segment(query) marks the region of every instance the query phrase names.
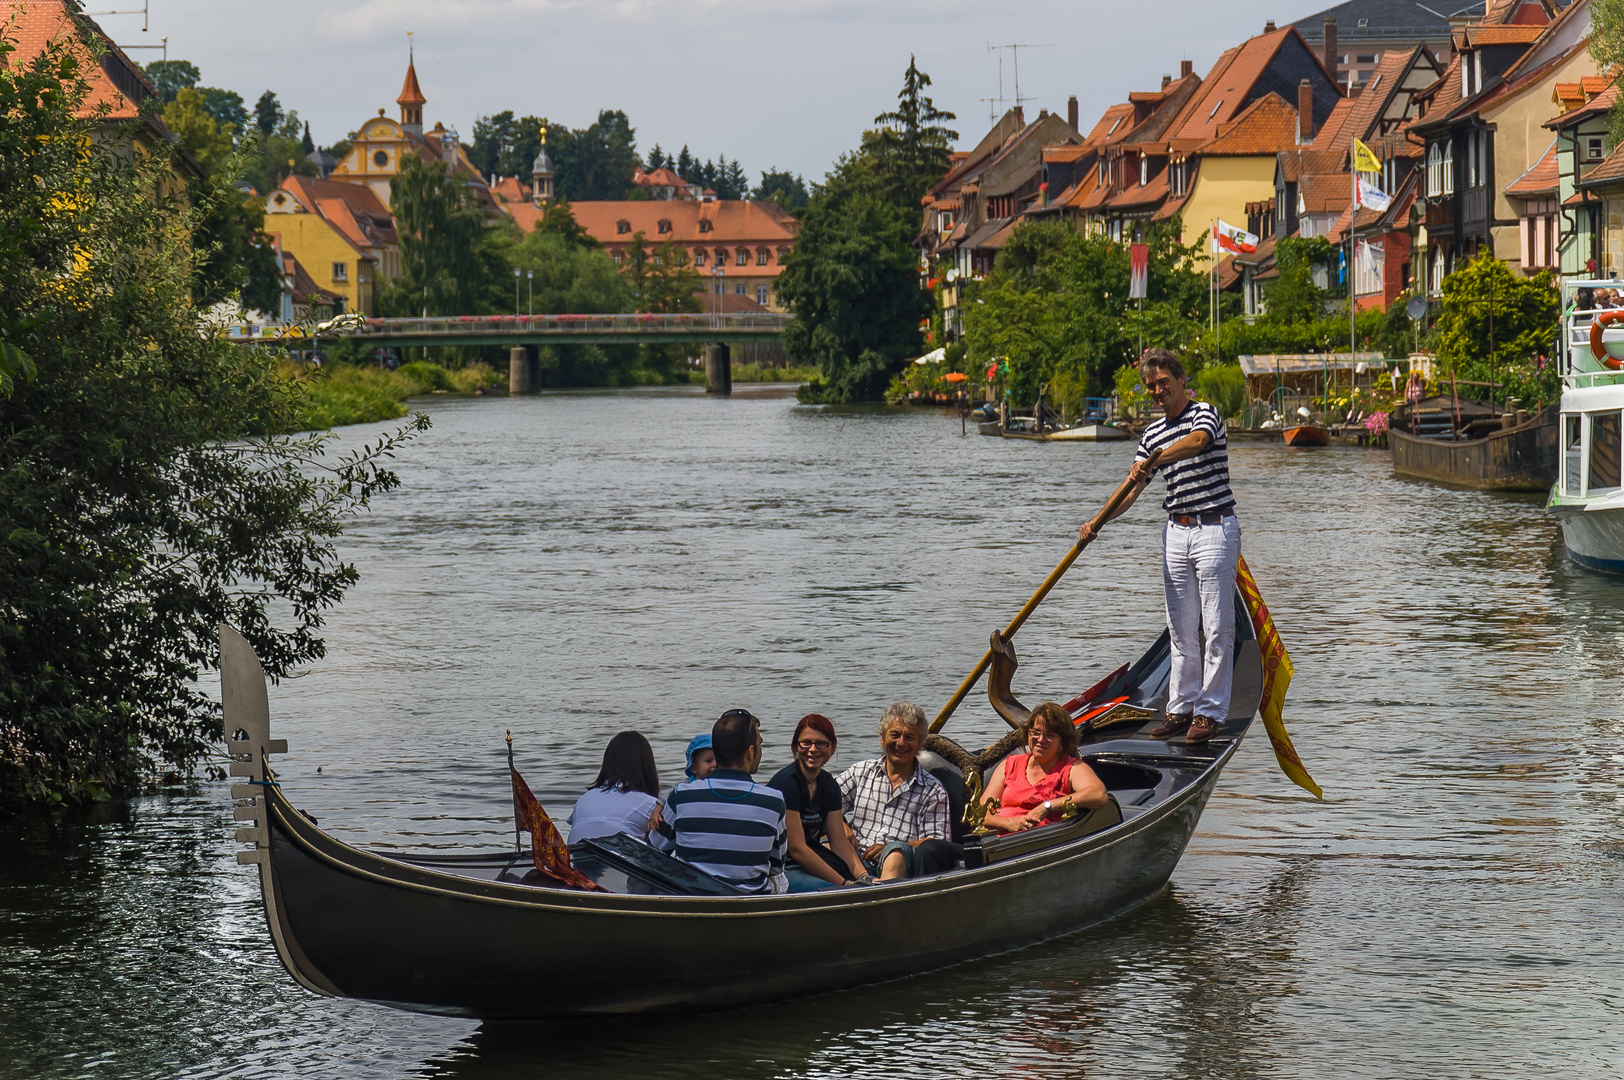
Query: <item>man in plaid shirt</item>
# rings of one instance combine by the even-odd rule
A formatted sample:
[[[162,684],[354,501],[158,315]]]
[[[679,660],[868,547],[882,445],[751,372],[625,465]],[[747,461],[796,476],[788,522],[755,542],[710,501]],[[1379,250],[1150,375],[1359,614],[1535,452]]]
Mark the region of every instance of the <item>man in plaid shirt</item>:
[[[844,818],[852,833],[855,846],[871,870],[883,881],[936,873],[955,867],[963,852],[951,840],[951,818],[948,792],[934,776],[917,765],[927,732],[924,711],[910,702],[898,702],[887,708],[879,727],[883,757],[857,763],[836,778],[842,794]]]

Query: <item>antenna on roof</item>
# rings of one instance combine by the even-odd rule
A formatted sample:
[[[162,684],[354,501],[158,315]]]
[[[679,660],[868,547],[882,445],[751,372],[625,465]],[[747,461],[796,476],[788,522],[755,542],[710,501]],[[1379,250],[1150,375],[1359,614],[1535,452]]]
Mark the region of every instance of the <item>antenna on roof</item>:
[[[143,14],[142,32],[147,32],[149,15],[148,8],[150,0],[142,0],[143,6],[139,9],[114,10],[93,12],[83,12],[84,15],[93,17],[138,14]]]
[[[1018,50],[1022,48],[1032,48],[1055,47],[1053,43],[1018,43],[1005,45],[988,45],[989,52],[996,50],[1009,49],[1012,55],[1012,71],[1014,84],[1015,104],[1017,108],[1026,100],[1035,100],[1031,98],[1023,98],[1019,91],[1018,68]],[[1000,78],[1000,97],[1002,97],[1001,76]]]
[[[414,35],[412,31],[407,31],[409,50],[409,64],[414,64],[415,60],[414,51]]]

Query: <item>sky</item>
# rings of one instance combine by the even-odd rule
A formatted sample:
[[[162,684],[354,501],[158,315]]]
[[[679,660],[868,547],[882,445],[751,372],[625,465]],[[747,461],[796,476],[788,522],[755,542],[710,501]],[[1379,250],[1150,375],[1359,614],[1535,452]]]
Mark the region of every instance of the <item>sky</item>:
[[[317,144],[336,142],[382,108],[395,117],[411,31],[428,127],[439,121],[468,138],[477,117],[507,109],[583,128],[605,107],[627,112],[643,152],[657,143],[672,155],[685,143],[698,157],[738,159],[753,180],[773,166],[817,180],[895,98],[911,53],[931,79],[936,106],[956,114],[961,148],[969,148],[987,131],[991,97],[1013,105],[1016,71],[1029,118],[1042,108],[1064,114],[1069,95],[1078,96],[1084,131],[1103,110],[1135,90],[1153,90],[1187,58],[1203,76],[1223,50],[1263,30],[1266,19],[1283,24],[1324,9],[1326,0],[1286,8],[1271,0],[1158,0],[1146,3],[920,0],[337,0],[149,0],[150,28],[143,34],[141,15],[103,15],[97,19],[119,45],[156,45],[167,35],[169,57],[196,63],[204,84],[239,91],[250,108],[266,88],[309,123]],[[143,0],[86,0],[87,11],[138,8]],[[130,52],[141,63],[161,57],[155,49]],[[1014,43],[1035,47],[993,52],[987,46]]]

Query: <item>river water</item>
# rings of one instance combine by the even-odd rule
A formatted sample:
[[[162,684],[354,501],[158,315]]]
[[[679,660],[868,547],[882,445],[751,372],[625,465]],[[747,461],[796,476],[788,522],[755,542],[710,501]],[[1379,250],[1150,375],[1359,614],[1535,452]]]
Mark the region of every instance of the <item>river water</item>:
[[[1282,777],[1259,730],[1229,767],[1169,890],[1126,917],[1069,939],[886,986],[714,1016],[506,1026],[420,1016],[309,995],[284,974],[269,943],[252,868],[236,864],[227,785],[210,783],[58,820],[0,824],[0,1073],[6,1076],[249,1077],[807,1076],[1602,1077],[1624,1072],[1624,822],[1623,584],[1572,568],[1538,499],[1462,492],[1395,479],[1383,451],[1238,445],[1230,450],[1247,555],[1298,669],[1286,707],[1299,752],[1327,793],[1319,803]],[[610,734],[634,726],[651,737],[666,784],[680,774],[681,746],[726,707],[747,706],[765,719],[769,770],[785,762],[793,719],[814,709],[834,718],[843,736],[837,768],[874,752],[873,726],[887,701],[910,697],[934,711],[1112,488],[1132,453],[1129,445],[1044,445],[979,438],[942,411],[801,408],[782,389],[745,387],[725,401],[684,388],[425,402],[435,427],[398,457],[403,486],[352,527],[343,544],[362,581],[328,623],[329,658],[271,690],[273,732],[292,746],[279,765],[288,795],[344,840],[385,849],[488,849],[512,843],[503,733],[511,728],[521,770],[558,818],[591,778]],[[1156,505],[1149,499],[1107,530],[1018,636],[1023,696],[1065,698],[1140,651],[1161,624]],[[948,729],[968,744],[1004,730],[982,697],[972,697]],[[382,428],[345,429],[352,444]]]

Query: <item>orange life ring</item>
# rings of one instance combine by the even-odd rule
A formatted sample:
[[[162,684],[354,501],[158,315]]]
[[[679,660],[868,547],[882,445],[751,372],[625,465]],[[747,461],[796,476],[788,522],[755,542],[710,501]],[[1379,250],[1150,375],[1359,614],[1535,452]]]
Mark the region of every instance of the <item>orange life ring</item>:
[[[1599,313],[1594,319],[1590,333],[1590,348],[1595,359],[1614,370],[1624,369],[1624,360],[1614,358],[1607,353],[1603,346],[1602,337],[1603,330],[1606,325],[1624,320],[1624,309],[1611,309]]]

